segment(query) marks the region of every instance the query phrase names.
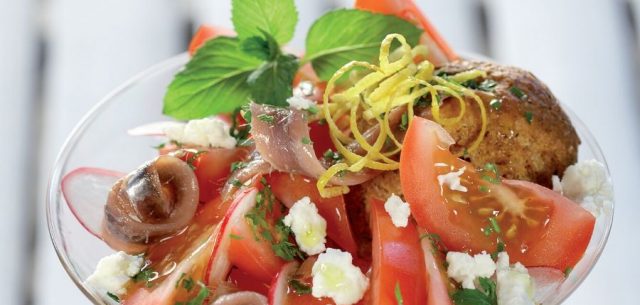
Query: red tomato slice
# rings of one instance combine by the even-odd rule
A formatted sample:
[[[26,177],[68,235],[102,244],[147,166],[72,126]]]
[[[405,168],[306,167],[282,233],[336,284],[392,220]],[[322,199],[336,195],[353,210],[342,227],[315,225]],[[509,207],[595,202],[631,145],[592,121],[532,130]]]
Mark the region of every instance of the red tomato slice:
[[[203,151],[189,150],[184,150],[184,154],[178,154],[178,157],[192,165],[199,185],[201,202],[208,202],[218,197],[230,174],[231,163],[245,159],[248,154],[248,150],[244,148],[222,149],[224,148],[215,148]]]
[[[553,191],[530,182],[499,180],[494,167],[489,166],[481,170],[476,170],[473,165],[455,157],[447,148],[451,143],[450,136],[438,124],[416,116],[412,122],[406,135],[400,159],[400,169],[401,183],[404,195],[411,206],[412,214],[418,223],[432,233],[438,234],[450,250],[477,253],[483,251],[494,252],[499,241],[504,242],[507,251],[514,262],[520,262],[527,266],[546,266],[562,270],[575,265],[584,253],[592,235],[595,219],[591,214],[575,203]],[[462,186],[467,188],[468,192],[454,191],[447,186],[441,187],[437,177],[463,168],[467,168],[460,177]]]
[[[379,305],[396,304],[396,289],[400,290],[404,305],[423,304],[427,297],[426,284],[425,262],[416,225],[411,220],[405,228],[396,227],[392,222],[389,214],[385,211],[383,202],[375,199],[370,201],[371,217],[371,227],[373,239],[372,244],[372,262],[371,295],[372,305]]]
[[[205,42],[218,36],[229,36],[234,35],[234,31],[225,28],[206,25],[201,25],[192,39],[189,45],[188,50],[190,55],[193,55],[199,47],[203,45]]]
[[[457,55],[417,6],[413,0],[356,0],[355,7],[362,10],[366,10],[379,13],[395,15],[406,20],[419,24],[424,30],[427,36],[427,43],[434,54],[429,55],[430,59],[435,62],[440,64],[458,59]]]
[[[238,268],[232,268],[232,269],[229,275],[228,281],[234,285],[239,291],[253,291],[259,293],[263,295],[267,295],[269,291],[269,284],[261,281],[252,276],[248,273]]]
[[[327,221],[327,234],[329,238],[337,243],[344,250],[350,252],[355,258],[357,255],[357,246],[352,232],[347,214],[344,198],[340,196],[329,198],[322,198],[318,191],[314,180],[298,175],[286,173],[272,173],[268,179],[274,194],[286,207],[291,207],[295,202],[304,197],[308,196],[318,209],[319,214]]]

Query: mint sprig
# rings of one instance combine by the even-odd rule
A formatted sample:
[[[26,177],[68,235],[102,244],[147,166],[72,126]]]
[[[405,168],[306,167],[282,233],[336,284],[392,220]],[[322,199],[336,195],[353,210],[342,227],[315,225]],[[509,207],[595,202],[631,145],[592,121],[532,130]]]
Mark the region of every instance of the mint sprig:
[[[304,61],[311,61],[314,70],[321,80],[327,80],[341,67],[351,61],[369,61],[377,59],[381,41],[389,34],[396,33],[403,35],[409,44],[414,45],[418,43],[422,31],[409,22],[394,16],[378,14],[357,10],[343,9],[330,12],[318,19],[311,27],[306,39],[306,52]]]
[[[465,289],[457,290],[452,296],[453,301],[457,305],[497,305],[496,287],[496,283],[492,280],[488,278],[479,278],[480,288],[476,289]]]
[[[244,40],[254,36],[262,36],[261,30],[264,30],[274,37],[278,44],[282,45],[287,43],[292,39],[298,19],[298,14],[293,0],[232,0],[232,22],[240,40]]]

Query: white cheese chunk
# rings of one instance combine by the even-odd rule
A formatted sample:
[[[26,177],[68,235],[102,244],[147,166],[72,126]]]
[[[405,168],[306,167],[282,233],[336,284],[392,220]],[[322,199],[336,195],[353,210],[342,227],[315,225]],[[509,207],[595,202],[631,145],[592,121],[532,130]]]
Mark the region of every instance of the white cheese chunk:
[[[467,192],[468,189],[465,186],[461,185],[461,181],[460,178],[466,169],[466,167],[462,167],[457,171],[453,171],[449,173],[436,176],[442,191],[442,189],[445,185],[449,187],[450,190],[463,192]]]
[[[317,207],[311,202],[309,197],[304,197],[299,200],[291,207],[287,216],[283,219],[283,223],[287,226],[291,228],[300,249],[309,255],[313,255],[321,253],[325,250],[326,236],[326,230],[327,224],[324,218],[319,215]]]
[[[595,160],[589,160],[585,161],[581,161],[567,168],[561,181],[560,185],[555,187],[560,189],[561,193],[568,198],[580,204],[586,209],[590,211],[596,217],[602,214],[607,214],[611,212],[613,201],[613,190],[611,181],[606,172],[604,165]]]
[[[408,224],[410,213],[410,208],[409,204],[403,201],[398,195],[392,194],[386,201],[384,205],[385,210],[390,216],[393,224],[397,227],[406,227]]]
[[[497,301],[498,305],[535,305],[534,298],[535,287],[526,267],[519,263],[519,262],[511,266],[509,263],[509,255],[505,252],[498,253],[496,276],[497,283],[496,287],[497,293]]]
[[[472,256],[467,253],[450,251],[446,256],[446,260],[448,264],[447,273],[450,278],[461,284],[464,289],[475,289],[475,282],[477,278],[482,277],[490,278],[496,270],[496,265],[489,254],[483,253]]]
[[[354,304],[362,299],[369,285],[369,281],[359,268],[352,264],[352,255],[337,249],[328,248],[326,252],[319,255],[317,260],[312,267],[312,274],[313,278],[312,283],[312,295],[317,298],[326,297],[332,298],[337,305],[349,305]]]
[[[129,255],[121,251],[103,258],[98,263],[96,269],[93,274],[86,279],[85,284],[94,288],[99,294],[104,295],[111,293],[118,295],[122,295],[126,292],[125,287],[131,279],[134,276],[140,271],[143,266],[144,261],[143,257]]]
[[[299,110],[307,110],[316,106],[315,102],[309,99],[299,95],[295,95],[289,98],[288,97],[287,102],[290,106],[292,108]]]
[[[217,148],[223,148],[230,149],[235,147],[236,143],[236,139],[231,136],[229,132],[230,128],[228,124],[220,119],[216,118],[206,118],[202,119],[192,120],[184,124],[176,124],[165,127],[164,132],[168,138],[183,144],[188,144],[206,147]]]

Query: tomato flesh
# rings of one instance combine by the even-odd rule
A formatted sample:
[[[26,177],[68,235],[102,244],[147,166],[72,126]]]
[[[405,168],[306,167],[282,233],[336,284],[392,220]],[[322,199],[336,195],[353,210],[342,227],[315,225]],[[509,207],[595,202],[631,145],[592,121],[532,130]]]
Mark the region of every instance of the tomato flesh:
[[[375,199],[370,201],[371,215],[371,226],[373,239],[372,250],[372,262],[371,295],[372,305],[396,304],[396,289],[400,289],[404,305],[423,304],[426,297],[426,278],[424,257],[416,225],[411,220],[405,228],[396,227],[392,222],[389,214],[385,211],[383,202]]]
[[[343,196],[338,196],[330,198],[322,198],[317,189],[315,180],[310,179],[300,175],[285,173],[272,173],[268,179],[275,196],[287,206],[290,207],[297,201],[303,197],[308,196],[318,209],[319,214],[327,221],[327,234],[329,238],[337,243],[342,249],[347,251],[356,257],[357,247],[350,225]]]
[[[436,123],[416,117],[412,122],[406,135],[400,160],[400,173],[403,192],[411,207],[412,213],[419,225],[438,235],[450,250],[477,253],[483,251],[494,252],[499,242],[503,243],[513,261],[518,261],[527,266],[546,266],[563,270],[576,264],[583,254],[590,239],[596,219],[583,208],[551,190],[528,182],[502,180],[491,165],[477,171],[472,164],[457,158],[448,151],[448,134]],[[464,168],[464,172],[460,176],[460,183],[467,191],[453,190],[445,183],[441,186],[438,178]]]

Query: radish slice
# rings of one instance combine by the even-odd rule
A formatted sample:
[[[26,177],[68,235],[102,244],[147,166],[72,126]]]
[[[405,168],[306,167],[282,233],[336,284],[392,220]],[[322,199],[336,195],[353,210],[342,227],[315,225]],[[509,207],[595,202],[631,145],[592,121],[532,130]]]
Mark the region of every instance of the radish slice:
[[[82,167],[74,170],[67,174],[62,180],[61,187],[64,198],[68,206],[73,214],[80,223],[88,232],[101,239],[102,223],[104,216],[104,208],[108,195],[116,181],[126,175],[123,173],[97,168]]]
[[[231,268],[231,263],[228,255],[228,251],[231,240],[230,235],[233,227],[244,219],[245,214],[251,210],[255,205],[258,188],[252,187],[237,194],[227,213],[218,226],[215,233],[216,239],[213,248],[213,254],[209,262],[206,273],[205,278],[207,285],[217,285],[226,280]]]
[[[285,301],[288,294],[289,289],[288,284],[289,280],[298,268],[299,264],[294,261],[283,266],[280,272],[276,276],[273,281],[269,293],[269,305],[281,305],[285,304]]]
[[[162,121],[156,122],[146,124],[136,127],[127,130],[127,134],[134,136],[165,136],[165,130],[172,127],[177,126],[182,126],[186,124],[178,122],[171,121]]]
[[[444,259],[439,256],[438,250],[434,248],[431,239],[427,237],[421,238],[421,245],[423,252],[426,266],[428,289],[428,298],[426,304],[431,305],[435,304],[444,305],[452,305],[452,303],[448,292],[446,278],[443,278],[444,270],[442,269],[444,264]],[[426,230],[419,228],[418,229],[420,236],[425,236]]]
[[[543,303],[547,299],[555,294],[559,287],[565,279],[564,273],[558,269],[545,267],[533,267],[528,269],[528,271],[535,284],[535,292],[534,299],[538,304]]]

